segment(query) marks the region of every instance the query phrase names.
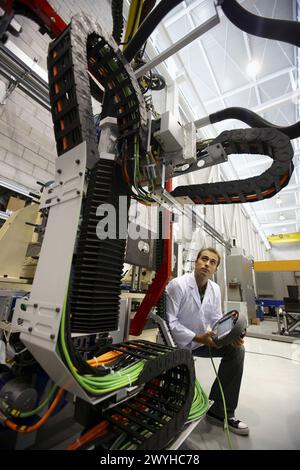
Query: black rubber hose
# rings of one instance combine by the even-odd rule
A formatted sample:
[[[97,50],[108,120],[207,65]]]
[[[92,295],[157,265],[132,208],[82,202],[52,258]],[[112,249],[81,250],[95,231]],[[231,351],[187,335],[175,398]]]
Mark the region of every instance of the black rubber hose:
[[[284,42],[300,47],[300,24],[295,21],[280,20],[257,16],[247,11],[235,0],[219,0],[219,3],[226,17],[236,26],[240,29],[250,34],[257,36]],[[275,128],[287,135],[290,139],[294,139],[300,137],[300,122],[294,124],[286,127],[281,127],[269,122],[265,120],[255,113],[247,109],[238,107],[231,107],[212,114],[209,117],[211,123],[219,122],[228,119],[236,119],[246,123],[250,126],[259,128],[266,127]]]
[[[236,119],[241,121],[249,125],[250,127],[263,128],[269,127],[270,128],[274,128],[282,132],[286,135],[291,139],[299,138],[300,134],[300,121],[292,125],[285,127],[281,127],[269,122],[258,115],[252,111],[245,108],[239,107],[232,107],[222,110],[218,111],[208,116],[212,125],[213,124],[227,119]]]
[[[227,18],[236,26],[240,29],[252,35],[284,42],[300,47],[300,24],[295,21],[272,19],[255,15],[245,9],[235,0],[220,0],[218,2]]]
[[[145,0],[143,4],[140,21],[140,25],[142,23],[151,11],[155,7],[156,1],[157,0]]]
[[[183,0],[172,0],[172,2],[169,0],[162,0],[153,11],[148,15],[139,28],[136,33],[133,37],[129,42],[124,52],[124,55],[128,62],[132,62],[131,61],[142,46],[147,40],[151,34],[160,22],[164,17],[168,13],[175,7]]]

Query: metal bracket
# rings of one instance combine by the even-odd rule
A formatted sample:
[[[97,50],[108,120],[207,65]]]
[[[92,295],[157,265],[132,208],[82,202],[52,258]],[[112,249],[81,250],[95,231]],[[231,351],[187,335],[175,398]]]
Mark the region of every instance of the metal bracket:
[[[19,330],[17,331],[29,333],[31,336],[35,336],[44,342],[45,340],[49,345],[50,349],[55,350],[59,331],[61,316],[62,305],[55,305],[42,302],[38,302],[21,299],[19,303],[20,307],[14,317],[13,325]]]
[[[158,315],[156,314],[152,311],[153,312],[150,312],[149,318],[153,320],[159,327],[164,339],[165,340],[167,345],[172,347],[176,347],[176,345],[171,334],[168,326],[166,321]]]
[[[216,143],[218,144],[209,145],[205,150],[206,154],[198,159],[197,164],[198,168],[201,169],[212,166],[228,161],[228,157],[226,152],[223,147],[220,143]]]
[[[100,124],[101,134],[98,148],[101,159],[115,160],[116,156],[116,145],[118,134],[118,127],[117,118],[108,117],[102,120],[101,120]]]
[[[213,144],[205,148],[203,155],[197,158],[197,161],[193,162],[189,167],[184,161],[175,167],[175,171],[173,172],[172,177],[183,175],[192,172],[212,166],[228,161],[228,156],[221,143]]]
[[[81,145],[59,157],[56,161],[56,172],[55,181],[52,185],[45,188],[42,194],[40,209],[48,208],[58,204],[61,204],[75,198],[81,197],[83,192],[85,171],[86,167],[85,162],[85,158],[82,158],[83,147],[81,147]]]

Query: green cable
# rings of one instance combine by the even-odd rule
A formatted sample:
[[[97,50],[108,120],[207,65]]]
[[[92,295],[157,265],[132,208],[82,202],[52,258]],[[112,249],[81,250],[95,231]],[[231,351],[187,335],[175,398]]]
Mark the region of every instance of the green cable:
[[[15,412],[18,410],[12,410],[11,415],[12,416],[16,418],[25,418],[33,416],[39,413],[42,409],[46,407],[52,398],[55,392],[58,388],[58,386],[57,385],[53,385],[48,395],[43,402],[39,404],[36,408],[30,411],[25,412],[21,412],[17,414]]]
[[[131,366],[105,376],[80,375],[74,366],[69,355],[64,335],[66,318],[66,312],[67,294],[64,300],[62,314],[60,332],[60,338],[63,354],[70,371],[77,382],[89,393],[96,395],[107,393],[132,384],[137,380],[144,367],[145,361],[139,361]]]
[[[225,398],[223,391],[222,385],[217,372],[211,353],[211,348],[209,348],[211,363],[212,361],[213,368],[217,379],[221,394],[223,403],[224,411],[224,419],[225,425],[224,427],[225,429],[228,442],[229,449],[233,451],[233,447],[231,441],[230,434],[228,426],[228,420],[226,403]]]
[[[201,386],[198,380],[196,378],[195,383],[195,389],[194,396],[187,422],[190,422],[198,419],[208,411],[209,407],[209,400],[207,396]]]

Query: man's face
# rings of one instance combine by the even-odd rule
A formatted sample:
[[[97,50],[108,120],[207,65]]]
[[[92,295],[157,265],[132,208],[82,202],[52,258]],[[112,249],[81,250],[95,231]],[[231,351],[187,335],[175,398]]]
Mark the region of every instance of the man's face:
[[[204,277],[208,279],[209,278],[216,272],[218,263],[218,256],[214,253],[208,250],[204,250],[196,262],[195,267],[195,271],[198,276]]]

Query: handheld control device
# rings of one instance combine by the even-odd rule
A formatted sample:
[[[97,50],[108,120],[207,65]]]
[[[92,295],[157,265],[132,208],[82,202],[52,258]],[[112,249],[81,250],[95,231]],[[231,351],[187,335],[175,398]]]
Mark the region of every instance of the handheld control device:
[[[212,329],[215,334],[213,338],[214,342],[219,346],[224,346],[230,343],[239,336],[241,337],[245,336],[246,331],[247,323],[246,317],[235,310],[232,310],[215,323]]]

